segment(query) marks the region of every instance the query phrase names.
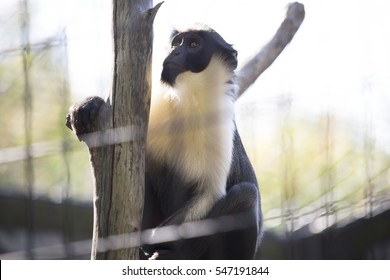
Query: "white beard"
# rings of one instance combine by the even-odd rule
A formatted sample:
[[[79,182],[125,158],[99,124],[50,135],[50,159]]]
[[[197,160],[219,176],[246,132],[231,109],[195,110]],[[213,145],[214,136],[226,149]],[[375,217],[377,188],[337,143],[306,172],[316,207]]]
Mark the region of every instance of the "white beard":
[[[234,106],[235,96],[238,86],[232,82],[234,74],[228,71],[220,59],[213,57],[205,70],[199,73],[193,73],[188,71],[178,75],[174,87],[162,87],[162,91],[152,99],[147,144],[147,152],[155,161],[165,163],[179,173],[187,183],[197,183],[197,195],[188,203],[185,222],[202,219],[211,209],[215,202],[226,194],[226,182],[232,160],[233,138],[235,129],[234,118]]]

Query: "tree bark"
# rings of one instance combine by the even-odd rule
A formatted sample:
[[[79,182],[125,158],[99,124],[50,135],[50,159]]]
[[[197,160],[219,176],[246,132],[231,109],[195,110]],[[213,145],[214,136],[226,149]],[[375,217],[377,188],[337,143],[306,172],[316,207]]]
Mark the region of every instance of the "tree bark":
[[[113,0],[114,56],[113,90],[110,99],[112,103],[112,121],[113,128],[124,128],[125,135],[131,136],[127,141],[112,139],[116,142],[121,142],[113,146],[112,160],[110,164],[112,175],[111,190],[106,190],[105,185],[103,191],[111,197],[109,206],[102,200],[101,210],[96,212],[106,213],[107,220],[98,226],[103,228],[107,225],[106,234],[108,236],[140,231],[141,225],[144,198],[145,166],[145,150],[151,93],[151,76],[153,33],[153,22],[159,6],[152,10],[152,0]],[[104,259],[138,259],[138,247],[104,252]],[[113,137],[119,137],[116,132]],[[97,254],[95,247],[96,258],[99,258]]]
[[[138,259],[138,247],[128,245],[140,243],[129,239],[129,233],[139,232],[141,228],[144,194],[145,170],[145,157],[146,141],[151,93],[151,76],[153,33],[153,21],[161,3],[152,9],[152,0],[113,0],[114,65],[112,93],[106,103],[99,97],[89,98],[72,107],[67,117],[67,125],[75,132],[79,139],[88,145],[95,182],[94,201],[94,221],[91,259]],[[110,241],[110,236],[116,237]]]

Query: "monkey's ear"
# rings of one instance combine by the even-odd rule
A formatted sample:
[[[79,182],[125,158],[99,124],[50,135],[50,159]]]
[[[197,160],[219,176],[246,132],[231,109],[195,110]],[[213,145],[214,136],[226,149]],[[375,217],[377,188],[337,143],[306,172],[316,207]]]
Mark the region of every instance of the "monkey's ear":
[[[173,31],[172,29],[170,38],[171,40],[180,32],[175,28],[173,28]]]

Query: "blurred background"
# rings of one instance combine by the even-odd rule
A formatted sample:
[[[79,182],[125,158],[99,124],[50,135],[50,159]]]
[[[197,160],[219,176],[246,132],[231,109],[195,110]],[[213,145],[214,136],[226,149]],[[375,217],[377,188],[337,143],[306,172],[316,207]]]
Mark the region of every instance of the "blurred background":
[[[236,103],[237,122],[246,150],[254,165],[260,185],[266,232],[258,258],[267,259],[390,259],[390,53],[390,19],[388,15],[388,2],[379,0],[339,1],[302,0],[306,11],[305,20],[292,41],[274,63]],[[93,180],[86,146],[78,141],[65,126],[65,116],[71,104],[91,95],[108,96],[111,89],[112,67],[112,9],[110,0],[1,0],[0,8],[0,259],[77,259],[89,257],[88,247],[82,254],[73,241],[91,239],[93,218],[92,207]],[[166,0],[156,17],[155,26],[153,76],[157,88],[163,59],[166,54],[171,30],[200,22],[207,24],[218,32],[239,51],[239,68],[269,41],[283,20],[289,1],[277,0],[195,0]]]

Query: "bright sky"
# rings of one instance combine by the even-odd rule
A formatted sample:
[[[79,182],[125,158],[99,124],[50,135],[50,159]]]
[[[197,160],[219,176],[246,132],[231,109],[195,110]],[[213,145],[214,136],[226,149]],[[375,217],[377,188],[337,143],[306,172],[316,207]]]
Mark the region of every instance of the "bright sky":
[[[258,110],[266,110],[273,106],[277,97],[284,94],[290,94],[294,101],[295,107],[314,114],[331,111],[342,117],[362,122],[372,120],[373,131],[390,152],[390,116],[388,108],[390,104],[390,20],[388,14],[390,1],[384,0],[302,0],[306,11],[306,17],[302,26],[291,43],[277,60],[248,91],[240,104],[247,102],[258,104]],[[110,90],[112,52],[111,47],[111,0],[30,0],[30,6],[34,16],[31,23],[31,42],[41,41],[60,33],[64,28],[67,32],[71,85],[73,94],[106,96]],[[240,62],[244,62],[266,43],[272,36],[284,18],[287,4],[292,1],[280,0],[166,0],[156,17],[155,26],[155,79],[158,79],[159,69],[164,54],[168,36],[172,28],[189,25],[195,22],[206,23],[217,31],[238,50]],[[14,13],[16,0],[2,0],[0,4],[0,17],[4,23]],[[0,44],[1,49],[8,48],[7,41]]]

